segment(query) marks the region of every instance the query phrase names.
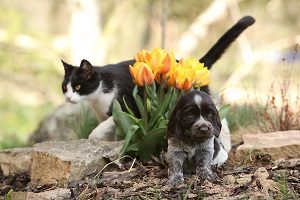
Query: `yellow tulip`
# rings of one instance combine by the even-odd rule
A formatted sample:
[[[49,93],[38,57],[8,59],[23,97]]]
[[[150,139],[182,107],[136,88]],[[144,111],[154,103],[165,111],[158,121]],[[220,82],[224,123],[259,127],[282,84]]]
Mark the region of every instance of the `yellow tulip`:
[[[130,64],[130,71],[131,75],[133,78],[135,83],[140,86],[148,85],[153,83],[154,81],[154,75],[151,69],[146,63],[140,62],[136,62],[133,67]]]
[[[204,68],[204,64],[199,62],[197,59],[192,58],[188,58],[186,59],[182,59],[180,62],[182,65],[186,70],[186,72],[191,79],[194,87],[200,87],[206,85],[208,85],[210,82],[209,76],[210,76],[209,70],[205,67]]]
[[[210,81],[210,72],[206,67],[201,70],[197,70],[196,73],[195,81],[194,85],[195,87],[199,87],[207,85],[209,85]]]
[[[135,58],[137,62],[132,68],[130,65],[130,71],[137,85],[142,85],[152,83],[154,78],[159,84],[163,80],[167,80],[167,84],[171,87],[175,87],[178,89],[187,90],[193,87],[199,87],[210,84],[209,76],[210,74],[208,69],[201,63],[196,59],[192,58],[188,58],[180,60],[178,64],[176,61],[173,52],[169,52],[160,48],[156,48],[151,51],[143,50],[136,54]]]

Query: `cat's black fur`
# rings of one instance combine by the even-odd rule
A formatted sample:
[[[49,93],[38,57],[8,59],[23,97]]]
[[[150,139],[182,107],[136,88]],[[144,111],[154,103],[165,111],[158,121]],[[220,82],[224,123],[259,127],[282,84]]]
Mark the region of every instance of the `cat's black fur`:
[[[139,115],[137,107],[132,96],[134,85],[132,78],[129,72],[129,65],[133,65],[135,61],[131,60],[126,61],[115,64],[106,65],[102,67],[92,66],[87,60],[83,60],[78,68],[62,61],[65,70],[65,74],[62,86],[63,93],[66,95],[67,89],[67,84],[71,83],[73,92],[77,92],[79,96],[87,96],[96,91],[101,83],[103,94],[107,93],[108,94],[115,90],[116,95],[114,97],[121,105],[124,110],[123,98],[125,98],[126,102],[136,115]],[[212,65],[216,62],[230,45],[248,26],[252,25],[256,21],[250,16],[246,16],[241,19],[222,36],[214,45],[199,61],[205,65],[209,69],[211,69]],[[112,115],[112,100],[109,107],[103,120]],[[208,86],[205,86],[200,89],[209,95],[209,90]],[[80,84],[80,89],[76,88]],[[69,102],[70,99],[66,98]]]
[[[116,64],[112,64],[106,65],[102,67],[97,67],[93,66],[86,60],[82,60],[82,61],[79,67],[72,66],[62,61],[65,69],[65,75],[64,80],[62,85],[62,89],[64,93],[67,91],[63,90],[70,81],[73,89],[77,85],[81,85],[81,88],[77,91],[81,95],[87,95],[95,91],[99,86],[100,81],[102,81],[103,92],[107,93],[111,92],[114,88],[118,88],[118,92],[119,94],[116,98],[123,108],[124,108],[123,96],[129,107],[133,110],[136,115],[139,115],[132,96],[132,92],[134,85],[132,78],[129,72],[129,65],[133,65],[135,61],[133,60],[126,61]],[[109,117],[112,113],[112,105],[107,114]],[[90,77],[86,76],[87,73],[91,73]]]

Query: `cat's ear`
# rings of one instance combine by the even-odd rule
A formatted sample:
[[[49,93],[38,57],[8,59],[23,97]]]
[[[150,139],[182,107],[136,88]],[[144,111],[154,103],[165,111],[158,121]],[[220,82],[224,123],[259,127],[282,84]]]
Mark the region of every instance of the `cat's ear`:
[[[74,67],[71,65],[67,63],[62,60],[61,61],[64,67],[65,73],[65,74],[69,74],[72,70]]]
[[[90,62],[84,59],[81,62],[79,69],[82,74],[84,75],[85,79],[88,79],[86,80],[90,79],[94,72],[94,69]]]

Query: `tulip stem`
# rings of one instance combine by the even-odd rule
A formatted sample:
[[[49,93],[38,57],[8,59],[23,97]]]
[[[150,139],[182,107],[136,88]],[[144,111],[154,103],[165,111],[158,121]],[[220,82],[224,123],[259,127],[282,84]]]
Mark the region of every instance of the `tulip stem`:
[[[147,91],[146,89],[147,85],[145,85],[144,92],[143,97],[144,95],[143,101],[144,99],[144,129],[147,133],[148,129],[148,118],[147,103]]]

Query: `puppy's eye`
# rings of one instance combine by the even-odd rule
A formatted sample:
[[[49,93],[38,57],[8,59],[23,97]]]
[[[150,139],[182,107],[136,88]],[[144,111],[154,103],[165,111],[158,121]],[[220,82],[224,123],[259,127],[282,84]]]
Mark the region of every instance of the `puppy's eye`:
[[[211,118],[213,115],[211,112],[207,114],[207,117]]]
[[[62,88],[65,92],[67,89],[68,88],[64,85],[63,84]]]
[[[75,88],[76,92],[77,91],[81,88],[81,85],[76,85]]]
[[[194,116],[194,114],[192,113],[188,113],[187,116],[187,118],[193,118]]]

